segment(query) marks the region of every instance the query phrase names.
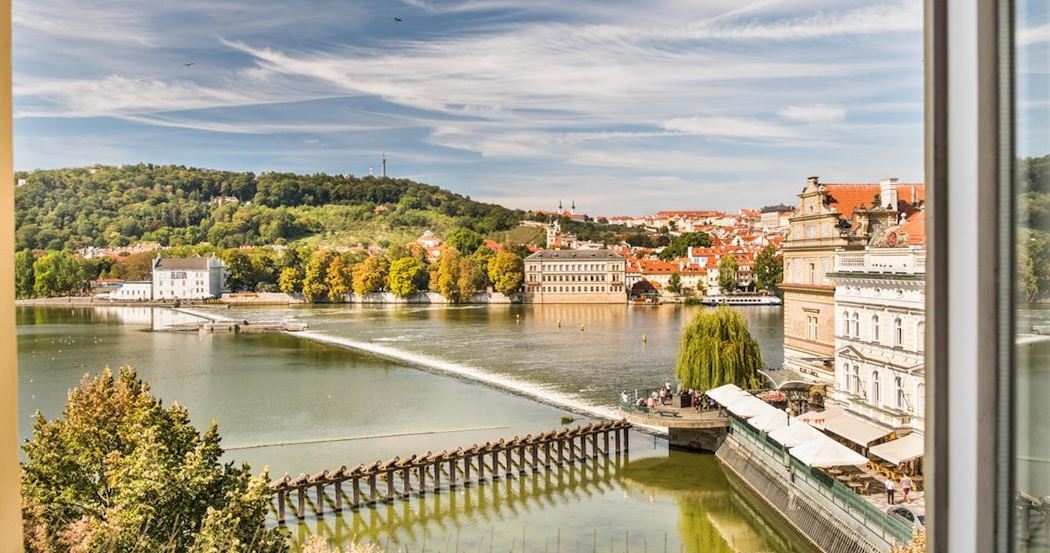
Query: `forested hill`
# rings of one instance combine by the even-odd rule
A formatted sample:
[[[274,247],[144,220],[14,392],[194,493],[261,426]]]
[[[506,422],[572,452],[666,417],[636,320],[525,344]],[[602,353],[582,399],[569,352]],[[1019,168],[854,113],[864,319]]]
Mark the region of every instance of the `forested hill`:
[[[320,244],[333,241],[345,244],[397,243],[413,238],[426,228],[440,232],[459,225],[486,234],[515,227],[525,213],[490,204],[482,203],[441,188],[404,179],[314,174],[268,173],[232,172],[180,166],[141,164],[116,167],[71,168],[17,173],[15,178],[26,182],[16,189],[16,248],[75,249],[87,246],[118,246],[142,240],[173,246],[208,242],[221,248],[308,240]]]

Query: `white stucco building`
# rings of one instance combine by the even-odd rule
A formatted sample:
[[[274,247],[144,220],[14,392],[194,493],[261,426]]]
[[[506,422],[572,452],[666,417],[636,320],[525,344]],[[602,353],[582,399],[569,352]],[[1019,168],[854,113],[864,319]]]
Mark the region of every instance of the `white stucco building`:
[[[164,258],[159,256],[153,260],[152,275],[153,300],[196,299],[202,299],[220,297],[225,286],[226,274],[224,263],[218,257]]]
[[[903,223],[877,232],[864,250],[839,250],[834,256],[834,272],[828,275],[835,281],[834,303],[835,315],[835,383],[828,397],[849,411],[896,433],[923,432],[925,385],[924,343],[925,327],[925,274],[924,217],[921,211]]]
[[[627,303],[625,260],[623,256],[609,250],[544,250],[525,257],[525,303]]]
[[[121,283],[118,289],[105,295],[108,299],[126,301],[150,301],[152,298],[152,281],[127,281]]]

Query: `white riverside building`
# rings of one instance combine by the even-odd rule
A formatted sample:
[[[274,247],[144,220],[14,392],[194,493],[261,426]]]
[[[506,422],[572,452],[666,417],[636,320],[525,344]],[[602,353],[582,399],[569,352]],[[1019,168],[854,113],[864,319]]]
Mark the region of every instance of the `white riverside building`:
[[[203,299],[220,297],[225,286],[226,274],[224,263],[218,257],[164,258],[159,256],[153,260],[152,273],[152,300]]]
[[[626,274],[626,261],[624,257],[609,250],[545,250],[532,254],[525,259],[525,303],[627,303]]]
[[[835,384],[828,394],[830,399],[848,411],[901,434],[924,431],[925,366],[924,349],[925,321],[925,256],[923,218],[921,211],[905,223],[891,227],[877,234],[864,250],[837,251],[834,260],[834,273],[830,274],[835,283]]]

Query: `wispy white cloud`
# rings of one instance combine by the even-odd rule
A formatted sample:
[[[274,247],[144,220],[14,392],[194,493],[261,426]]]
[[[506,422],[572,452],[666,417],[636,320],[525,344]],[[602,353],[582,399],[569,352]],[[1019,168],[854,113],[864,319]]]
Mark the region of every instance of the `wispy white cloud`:
[[[788,119],[805,122],[814,123],[823,123],[840,121],[845,119],[846,111],[844,107],[835,105],[808,105],[806,106],[790,106],[780,111],[780,115]]]
[[[740,118],[709,116],[691,116],[671,119],[663,123],[664,128],[685,134],[750,139],[790,139],[799,137],[799,133],[787,127],[773,123]]]

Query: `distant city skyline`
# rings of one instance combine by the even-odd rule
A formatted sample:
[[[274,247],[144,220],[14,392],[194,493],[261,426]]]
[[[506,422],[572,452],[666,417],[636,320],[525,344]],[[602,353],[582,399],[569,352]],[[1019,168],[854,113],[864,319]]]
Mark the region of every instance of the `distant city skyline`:
[[[827,181],[874,182],[888,176],[911,182],[922,180],[922,0],[714,0],[702,3],[662,0],[642,4],[613,1],[407,0],[400,2],[266,2],[188,0],[168,5],[142,0],[101,0],[88,5],[67,0],[14,0],[15,162],[17,170],[146,162],[240,170],[380,174],[380,156],[386,152],[389,175],[422,181],[482,200],[522,209],[555,209],[559,200],[591,215],[640,215],[668,209],[737,209],[792,202],[810,174]]]

